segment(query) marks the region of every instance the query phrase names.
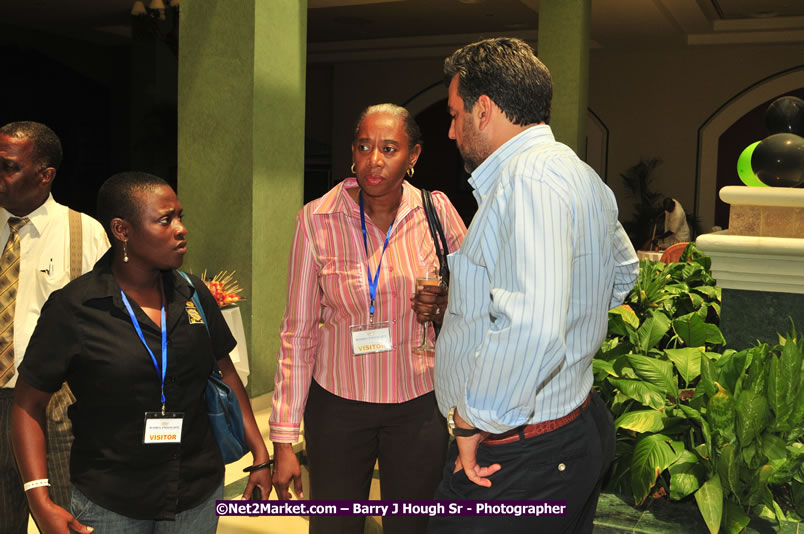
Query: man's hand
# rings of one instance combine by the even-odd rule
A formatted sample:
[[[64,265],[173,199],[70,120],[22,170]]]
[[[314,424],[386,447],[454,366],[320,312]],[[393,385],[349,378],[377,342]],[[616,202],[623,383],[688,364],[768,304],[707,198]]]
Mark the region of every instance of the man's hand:
[[[277,498],[281,500],[291,500],[292,496],[288,488],[292,479],[294,490],[300,500],[304,498],[300,464],[292,448],[292,444],[288,443],[280,443],[274,442],[274,467],[272,481],[277,494]]]
[[[466,475],[469,480],[478,485],[484,487],[490,487],[492,483],[487,477],[500,470],[501,468],[500,464],[495,464],[485,467],[478,465],[476,459],[476,453],[479,444],[489,436],[488,432],[482,431],[474,435],[467,437],[455,437],[459,453],[455,466],[454,472],[464,469]],[[460,428],[470,429],[474,428],[467,423],[456,411],[454,415],[455,425]]]
[[[31,512],[39,529],[42,534],[69,534],[71,530],[80,533],[89,533],[93,532],[94,528],[82,524],[66,510],[58,506],[48,499],[44,503],[37,505],[32,504],[31,508]]]

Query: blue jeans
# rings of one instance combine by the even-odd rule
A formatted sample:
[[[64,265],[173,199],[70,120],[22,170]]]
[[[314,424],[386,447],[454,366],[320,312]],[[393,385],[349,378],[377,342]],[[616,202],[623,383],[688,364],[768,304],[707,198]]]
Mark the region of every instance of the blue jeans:
[[[191,509],[178,513],[173,521],[162,520],[158,521],[134,519],[115,513],[96,504],[90,500],[73,485],[69,511],[83,524],[93,527],[98,534],[112,533],[119,534],[182,534],[186,533],[201,534],[215,534],[217,529],[218,517],[215,510],[215,501],[223,498],[224,485],[222,481],[218,489],[211,494],[203,503]]]

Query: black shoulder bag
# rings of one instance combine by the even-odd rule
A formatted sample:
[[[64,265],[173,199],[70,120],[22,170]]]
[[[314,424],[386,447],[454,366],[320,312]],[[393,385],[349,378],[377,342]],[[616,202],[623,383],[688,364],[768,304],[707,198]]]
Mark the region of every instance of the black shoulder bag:
[[[442,282],[445,287],[449,286],[450,275],[447,257],[449,253],[447,242],[442,225],[435,208],[430,191],[423,189],[421,191],[424,209],[430,232],[434,242],[437,257],[439,261],[439,272]],[[440,331],[440,326],[432,322],[437,337]]]

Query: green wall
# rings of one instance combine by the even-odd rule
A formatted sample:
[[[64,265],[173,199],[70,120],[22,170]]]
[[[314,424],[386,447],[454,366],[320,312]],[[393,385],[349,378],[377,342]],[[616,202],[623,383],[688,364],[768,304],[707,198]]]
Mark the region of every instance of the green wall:
[[[585,143],[589,81],[590,16],[591,0],[541,0],[539,10],[538,55],[550,70],[553,80],[553,95],[551,119],[551,125],[557,140],[566,144],[582,157],[585,152]]]
[[[306,0],[226,0],[183,0],[179,60],[179,116],[178,171],[179,193],[185,210],[190,242],[186,266],[194,272],[233,270],[247,299],[241,306],[250,359],[249,391],[252,397],[272,390],[280,323],[285,303],[288,253],[295,224],[295,214],[302,205],[306,37]]]

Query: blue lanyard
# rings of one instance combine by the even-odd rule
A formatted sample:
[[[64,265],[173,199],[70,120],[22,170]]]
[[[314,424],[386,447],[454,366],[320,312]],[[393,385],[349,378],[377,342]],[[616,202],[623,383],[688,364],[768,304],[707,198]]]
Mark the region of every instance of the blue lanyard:
[[[359,192],[359,201],[361,220],[362,231],[367,261],[367,273],[370,295],[370,321],[373,322],[373,317],[375,310],[375,300],[378,286],[378,282],[381,266],[382,258],[387,247],[393,226],[393,221],[389,226],[382,250],[375,277],[373,279],[369,267],[369,258],[364,206],[362,192]]]
[[[164,299],[164,292],[162,296],[161,318],[162,359],[161,382],[161,393],[162,415],[165,415],[165,405],[166,401],[164,391],[164,386],[166,374],[167,362],[167,347],[166,324]],[[137,333],[149,354],[159,376],[160,372],[158,364],[154,355],[144,338],[143,334],[138,321],[127,298],[121,288],[121,296],[130,316],[133,325]]]

